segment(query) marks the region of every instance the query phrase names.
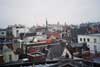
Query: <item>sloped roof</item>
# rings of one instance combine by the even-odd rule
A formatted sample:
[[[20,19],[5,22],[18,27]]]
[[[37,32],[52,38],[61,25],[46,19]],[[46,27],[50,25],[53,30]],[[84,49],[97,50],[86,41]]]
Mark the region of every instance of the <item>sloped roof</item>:
[[[50,48],[48,53],[47,58],[48,59],[58,58],[61,57],[62,54],[64,50],[64,49],[65,48],[60,45],[54,45],[54,46]]]

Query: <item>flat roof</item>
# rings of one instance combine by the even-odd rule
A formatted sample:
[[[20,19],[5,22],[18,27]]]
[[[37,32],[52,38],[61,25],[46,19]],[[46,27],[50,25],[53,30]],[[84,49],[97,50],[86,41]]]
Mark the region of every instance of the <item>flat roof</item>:
[[[82,36],[99,36],[100,38],[100,33],[95,33],[97,34],[86,34]],[[80,33],[80,35],[81,35],[81,34]]]
[[[98,34],[88,34],[91,35],[100,36],[100,33],[96,33]]]
[[[0,29],[0,31],[7,31],[7,29]]]

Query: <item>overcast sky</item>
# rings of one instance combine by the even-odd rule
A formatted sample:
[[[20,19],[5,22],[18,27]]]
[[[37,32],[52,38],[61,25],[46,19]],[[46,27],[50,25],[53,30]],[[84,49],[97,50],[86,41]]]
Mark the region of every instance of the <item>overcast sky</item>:
[[[92,22],[96,21],[100,21],[100,0],[0,0],[0,28],[3,27],[7,27],[7,25],[20,24],[26,25],[27,26],[31,26],[35,24],[35,25],[38,24],[42,25],[45,24],[46,19],[47,17],[48,23],[54,24],[52,23],[55,23],[56,24],[58,20],[61,24],[64,24],[66,22],[68,24],[78,24],[83,22],[94,21]]]

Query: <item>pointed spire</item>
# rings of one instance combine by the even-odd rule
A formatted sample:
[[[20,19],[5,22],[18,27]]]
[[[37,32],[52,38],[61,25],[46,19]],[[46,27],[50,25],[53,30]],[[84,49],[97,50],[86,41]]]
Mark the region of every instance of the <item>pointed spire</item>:
[[[47,18],[46,17],[46,27],[48,24]]]
[[[46,17],[46,34],[48,30],[48,22]]]

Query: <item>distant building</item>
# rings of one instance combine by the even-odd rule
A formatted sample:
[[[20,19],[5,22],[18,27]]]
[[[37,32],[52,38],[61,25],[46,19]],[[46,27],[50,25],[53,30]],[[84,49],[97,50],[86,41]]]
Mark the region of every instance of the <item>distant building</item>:
[[[94,34],[82,35],[78,35],[78,43],[87,43],[88,47],[90,48],[90,52],[93,53],[100,53],[100,33],[98,34]]]
[[[60,39],[61,37],[61,33],[53,32],[54,33],[49,33],[47,34],[48,38],[52,38],[53,37],[57,39]]]
[[[35,30],[36,34],[37,35],[42,35],[46,32],[46,28],[44,27],[40,27],[36,28],[36,32]]]
[[[22,25],[10,25],[12,26],[8,26],[9,33],[10,31],[14,37],[20,37],[20,33],[25,33],[29,31],[29,29]]]
[[[63,30],[63,26],[58,23],[59,24],[48,24],[48,30],[52,32],[58,31],[62,31]]]
[[[5,40],[8,40],[6,39],[7,33],[6,29],[0,29],[0,44],[3,44]]]
[[[22,33],[19,35],[23,36],[23,40],[25,43],[36,42],[40,41],[41,40],[46,40],[47,39],[47,35],[37,35],[37,33],[24,33],[26,34]]]

